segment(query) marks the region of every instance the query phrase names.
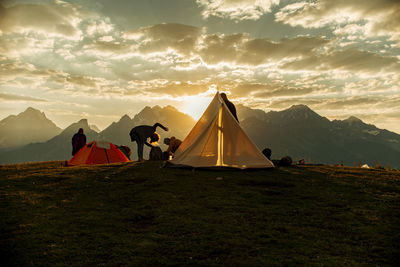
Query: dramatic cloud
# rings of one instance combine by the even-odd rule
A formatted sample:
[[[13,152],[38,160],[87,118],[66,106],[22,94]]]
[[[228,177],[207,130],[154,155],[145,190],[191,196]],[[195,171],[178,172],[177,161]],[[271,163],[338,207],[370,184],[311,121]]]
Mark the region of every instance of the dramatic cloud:
[[[94,79],[90,77],[78,76],[68,76],[66,79],[67,82],[75,84],[82,86],[95,88],[96,87],[97,87],[96,83]]]
[[[160,24],[149,27],[142,28],[135,34],[141,34],[145,39],[141,41],[139,49],[141,52],[146,53],[165,51],[169,49],[173,49],[181,53],[186,55],[190,53],[194,48],[199,38],[201,33],[201,29],[191,26],[179,24]]]
[[[370,108],[375,105],[377,104],[377,98],[375,97],[362,97],[356,96],[358,97],[350,97],[343,99],[331,99],[323,102],[318,105],[318,108],[323,109],[328,109],[341,110],[346,109],[348,110],[355,107],[358,108],[362,107],[365,108]]]
[[[314,50],[329,42],[329,41],[319,37],[297,37],[293,39],[283,39],[278,42],[274,42],[267,39],[252,39],[243,34],[229,35],[228,36],[215,34],[206,36],[204,39],[200,53],[204,61],[210,64],[216,64],[220,62],[225,62],[241,64],[259,65],[267,63],[271,61],[278,61],[287,58],[307,56]]]
[[[227,18],[234,20],[254,20],[259,19],[262,15],[266,13],[271,12],[271,6],[279,4],[279,0],[196,0],[199,6],[203,8],[202,15],[206,18],[213,16]]]
[[[31,104],[48,113],[58,114],[56,123],[65,126],[81,116],[87,116],[102,128],[125,113],[133,115],[147,105],[173,105],[194,116],[199,116],[213,94],[218,90],[227,92],[233,101],[268,111],[287,108],[294,104],[306,104],[322,115],[337,118],[356,115],[373,123],[381,121],[384,126],[400,132],[400,125],[394,116],[400,112],[400,19],[400,3],[396,0],[317,0],[196,0],[182,2],[176,1],[152,0],[150,5],[144,1],[121,0],[111,4],[107,1],[6,0],[0,6],[0,115],[4,117],[21,111]]]
[[[190,82],[181,82],[177,81],[175,82],[167,82],[164,84],[162,84],[155,88],[148,89],[146,92],[152,94],[156,96],[165,95],[176,97],[188,95],[196,95],[204,92],[211,84],[205,82],[203,83],[199,83],[195,84]]]
[[[59,1],[49,4],[19,4],[8,7],[1,7],[0,12],[0,34],[22,33],[26,34],[32,31],[39,32],[45,35],[58,35],[68,39],[69,38],[78,38],[82,35],[77,26],[81,20],[81,15],[76,7],[68,3]]]
[[[307,28],[318,28],[326,26],[341,28],[339,31],[354,35],[354,31],[361,32],[361,28],[364,34],[371,37],[384,35],[389,36],[393,40],[400,41],[400,21],[397,16],[400,12],[400,2],[395,0],[372,0],[368,1],[356,0],[337,0],[333,1],[329,0],[321,0],[317,1],[310,1],[298,2],[287,5],[275,14],[276,20],[294,26],[301,26]]]
[[[355,49],[346,49],[348,50],[334,51],[322,55],[315,54],[305,58],[284,64],[283,68],[287,69],[296,70],[324,71],[339,70],[354,72],[364,72],[374,74],[380,74],[385,71],[391,72],[393,68],[398,69],[400,62],[397,58],[393,57],[381,56],[380,54],[357,50]]]
[[[12,94],[0,93],[0,98],[1,100],[10,101],[17,101],[34,102],[47,102],[47,100],[33,97],[28,96],[18,95]]]

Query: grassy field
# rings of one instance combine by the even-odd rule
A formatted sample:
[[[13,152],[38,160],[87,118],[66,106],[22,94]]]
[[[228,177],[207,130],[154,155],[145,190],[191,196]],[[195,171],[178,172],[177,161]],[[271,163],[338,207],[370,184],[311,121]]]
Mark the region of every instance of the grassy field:
[[[284,167],[260,171],[214,171],[160,168],[161,162],[149,162],[77,167],[63,167],[63,161],[0,166],[0,249],[2,266],[71,265],[76,266],[99,265],[247,265],[254,266],[277,265],[400,265],[399,245],[400,241],[400,171],[370,170],[345,167],[316,166]]]

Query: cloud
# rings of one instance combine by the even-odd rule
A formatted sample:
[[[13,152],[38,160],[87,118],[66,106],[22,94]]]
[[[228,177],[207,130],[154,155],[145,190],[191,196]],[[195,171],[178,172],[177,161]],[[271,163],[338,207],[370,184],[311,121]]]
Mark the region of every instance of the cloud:
[[[140,41],[139,52],[146,53],[161,52],[166,51],[169,49],[173,49],[180,53],[186,55],[190,54],[193,50],[198,40],[201,35],[201,29],[197,27],[180,24],[169,23],[165,23],[161,24],[157,24],[149,27],[145,27],[138,30],[136,33],[145,38]]]
[[[47,102],[47,100],[39,98],[33,97],[28,96],[11,94],[5,93],[0,93],[0,99],[6,101],[20,101],[37,102]]]
[[[42,33],[46,35],[51,34],[61,36],[68,39],[79,39],[81,35],[81,31],[77,27],[81,20],[81,16],[79,13],[77,8],[70,4],[62,1],[57,1],[47,4],[18,4],[7,7],[3,7],[1,11],[0,22],[0,34],[23,33],[27,33],[31,31]]]
[[[132,49],[130,45],[116,41],[106,41],[96,40],[91,43],[83,46],[82,50],[86,53],[93,54],[91,55],[98,56],[107,56],[120,55],[128,53],[132,51]]]
[[[108,18],[96,18],[98,19],[93,19],[89,21],[88,20],[88,25],[86,27],[86,33],[90,36],[96,36],[94,35],[103,36],[109,34],[114,30],[114,27],[110,21],[110,19]]]
[[[313,97],[323,95],[326,97],[332,92],[332,88],[324,84],[322,77],[301,77],[296,79],[293,77],[290,79],[286,78],[282,79],[275,79],[271,78],[263,82],[252,82],[244,81],[238,84],[236,83],[231,83],[229,89],[233,97],[244,98],[265,99],[270,100],[277,98],[284,98]]]
[[[282,99],[278,98],[269,100],[265,100],[263,101],[268,103],[266,105],[265,103],[263,108],[266,109],[279,110],[286,109],[292,106],[292,105],[296,105],[301,104],[306,105],[312,108],[314,104],[315,105],[321,102],[321,100],[320,99],[316,99],[304,97],[305,98],[296,97],[298,98],[286,98]]]
[[[292,39],[285,38],[280,40],[280,42],[273,42],[269,40],[263,39],[257,39],[249,40],[245,45],[245,52],[241,57],[240,61],[256,65],[266,62],[269,59],[278,60],[286,58],[298,57],[302,57],[307,56],[317,49],[323,46],[329,42],[328,40],[320,37],[314,37],[300,36]]]
[[[196,95],[202,93],[207,89],[210,84],[206,82],[194,83],[189,82],[171,81],[154,88],[147,89],[146,92],[151,94],[154,96],[167,95],[175,97],[184,96]]]
[[[0,70],[1,68],[0,77],[0,82],[6,84],[11,81],[18,79],[30,80],[39,81],[44,81],[51,76],[55,76],[59,73],[57,71],[46,69],[39,69],[35,67],[35,65],[29,63],[25,63],[18,61],[6,60],[8,61],[0,62]]]
[[[234,20],[257,20],[264,14],[271,12],[271,7],[274,5],[278,5],[280,1],[278,0],[196,0],[197,4],[203,9],[202,14],[205,19],[211,16],[226,18]]]
[[[232,63],[237,61],[243,48],[244,43],[248,40],[248,36],[244,34],[227,35],[217,34],[211,35],[206,35],[202,41],[199,53],[203,60],[205,62],[209,64],[216,64],[220,62],[228,62]]]
[[[292,70],[326,71],[338,70],[343,71],[355,72],[357,73],[364,72],[372,74],[378,74],[384,71],[391,72],[393,68],[398,68],[400,61],[395,57],[385,56],[379,55],[381,54],[371,52],[358,50],[353,48],[342,50],[332,51],[325,54],[315,54],[301,59],[286,63],[282,67],[283,69]]]
[[[97,85],[95,79],[91,77],[88,77],[76,75],[71,75],[67,77],[66,78],[66,82],[72,83],[80,86],[89,87],[93,87],[93,88],[97,87]]]
[[[382,100],[381,97],[371,97],[373,96],[367,97],[362,97],[359,96],[355,97],[350,97],[335,99],[327,99],[321,102],[318,106],[319,109],[341,110],[345,109],[360,108],[372,108],[378,101]]]
[[[336,33],[340,33],[354,34],[354,30],[368,37],[386,36],[390,36],[390,39],[400,42],[400,21],[397,16],[400,12],[400,2],[395,0],[372,0],[368,1],[356,0],[320,0],[318,1],[307,1],[289,4],[275,14],[276,21],[294,26],[301,26],[305,28],[319,28],[327,26],[334,28]],[[348,26],[350,23],[352,26]]]
[[[24,74],[22,75],[27,74],[32,72],[36,70],[36,68],[31,64],[27,63],[23,63],[15,61],[10,62],[10,61],[6,62],[0,62],[0,66],[2,70],[0,73],[0,78],[10,77],[14,77],[15,75]]]
[[[291,39],[285,38],[277,42],[266,39],[252,39],[246,34],[225,35],[221,34],[207,35],[201,44],[199,53],[205,62],[211,64],[216,64],[220,62],[225,62],[250,65],[258,65],[267,63],[273,61],[278,61],[287,58],[307,56],[314,50],[319,48],[329,42],[328,40],[320,37],[313,37],[301,36]]]

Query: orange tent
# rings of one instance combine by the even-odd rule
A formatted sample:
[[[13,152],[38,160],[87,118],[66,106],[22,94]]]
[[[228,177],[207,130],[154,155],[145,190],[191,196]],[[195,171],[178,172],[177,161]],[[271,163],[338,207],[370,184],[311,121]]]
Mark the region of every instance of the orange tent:
[[[120,162],[129,162],[130,160],[113,144],[109,142],[105,141],[94,141],[87,144],[76,153],[73,158],[68,161],[68,166],[73,166],[85,164],[100,164]]]

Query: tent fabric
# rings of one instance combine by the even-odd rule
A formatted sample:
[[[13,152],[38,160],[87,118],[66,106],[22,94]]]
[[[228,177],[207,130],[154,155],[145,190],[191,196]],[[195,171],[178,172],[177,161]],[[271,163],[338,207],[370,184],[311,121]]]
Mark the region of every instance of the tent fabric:
[[[182,143],[175,153],[175,157],[169,161],[172,165],[179,166],[202,167],[226,167],[243,169],[250,168],[265,168],[274,167],[273,163],[264,156],[245,133],[229,110],[218,92],[217,93],[202,116]]]
[[[88,144],[87,144],[77,152],[73,158],[68,161],[68,166],[74,166],[86,164],[101,164],[121,162],[129,162],[130,160],[113,144],[109,142],[105,141],[94,141]]]
[[[362,168],[370,168],[368,164],[365,164],[360,167]]]

